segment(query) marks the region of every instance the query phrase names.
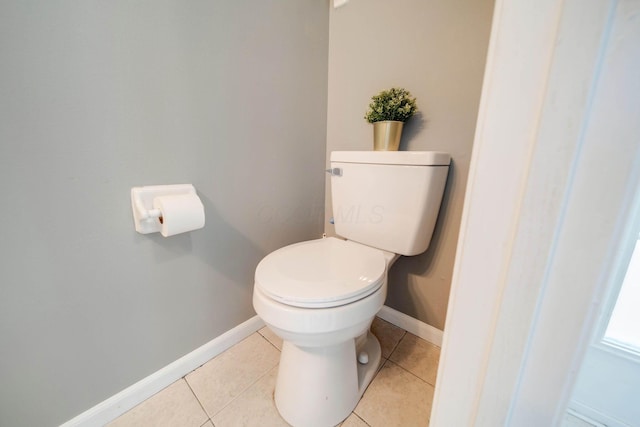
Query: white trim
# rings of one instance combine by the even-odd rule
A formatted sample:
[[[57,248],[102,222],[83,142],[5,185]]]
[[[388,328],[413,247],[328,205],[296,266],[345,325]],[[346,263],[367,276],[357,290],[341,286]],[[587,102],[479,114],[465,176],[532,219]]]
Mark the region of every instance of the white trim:
[[[264,326],[264,322],[256,315],[248,320],[221,335],[177,360],[77,416],[63,424],[61,427],[73,427],[80,426],[85,427],[102,426],[126,412],[210,360],[257,331]]]
[[[571,401],[570,406],[566,411],[571,415],[596,427],[632,427],[627,424],[622,423],[618,420],[612,418],[607,415],[592,408],[575,401]],[[605,424],[595,420],[595,417],[599,419],[607,423]]]
[[[378,317],[403,329],[439,347],[442,346],[443,331],[396,310],[385,305],[381,309],[378,313]]]

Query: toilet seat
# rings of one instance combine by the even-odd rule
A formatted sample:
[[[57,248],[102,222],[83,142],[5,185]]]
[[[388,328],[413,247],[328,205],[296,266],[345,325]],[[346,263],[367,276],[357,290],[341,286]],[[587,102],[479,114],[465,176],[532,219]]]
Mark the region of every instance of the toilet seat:
[[[322,308],[335,307],[353,302],[370,295],[383,285],[386,274],[386,262],[382,251],[352,242],[330,237],[328,238],[303,242],[287,246],[273,252],[264,258],[257,267],[255,276],[256,286],[269,297],[276,301],[293,307],[312,308]]]

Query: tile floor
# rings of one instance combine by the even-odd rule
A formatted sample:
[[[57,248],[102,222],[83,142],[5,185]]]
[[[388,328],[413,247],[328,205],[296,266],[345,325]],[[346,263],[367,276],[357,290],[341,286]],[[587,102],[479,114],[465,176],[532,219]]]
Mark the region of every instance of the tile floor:
[[[131,410],[112,422],[108,427],[145,426],[213,427],[238,426],[265,426],[272,427],[289,425],[279,416],[273,402],[273,392],[277,373],[281,342],[268,328],[263,328]],[[341,425],[347,427],[386,426],[428,426],[440,348],[429,343],[381,319],[375,318],[371,331],[379,338],[382,350],[381,368],[353,412]]]

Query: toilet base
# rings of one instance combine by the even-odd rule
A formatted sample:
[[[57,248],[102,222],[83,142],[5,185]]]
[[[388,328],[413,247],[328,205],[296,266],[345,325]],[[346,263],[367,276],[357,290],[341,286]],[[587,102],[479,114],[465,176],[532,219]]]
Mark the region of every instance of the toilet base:
[[[275,391],[275,403],[280,414],[287,422],[295,427],[326,427],[335,426],[349,416],[377,371],[381,358],[381,347],[376,337],[367,331],[365,339],[353,339],[327,347],[299,347],[288,341],[283,342],[278,375]],[[368,363],[362,364],[357,361],[357,355],[364,352],[368,355]]]

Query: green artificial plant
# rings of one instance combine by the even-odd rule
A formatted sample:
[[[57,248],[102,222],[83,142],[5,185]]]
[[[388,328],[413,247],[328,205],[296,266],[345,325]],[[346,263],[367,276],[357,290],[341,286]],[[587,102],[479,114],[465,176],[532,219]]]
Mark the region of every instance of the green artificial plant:
[[[412,96],[410,92],[403,88],[393,88],[383,91],[372,97],[372,101],[369,106],[369,108],[364,117],[369,123],[384,121],[398,121],[405,122],[414,115],[417,110],[416,98]]]

